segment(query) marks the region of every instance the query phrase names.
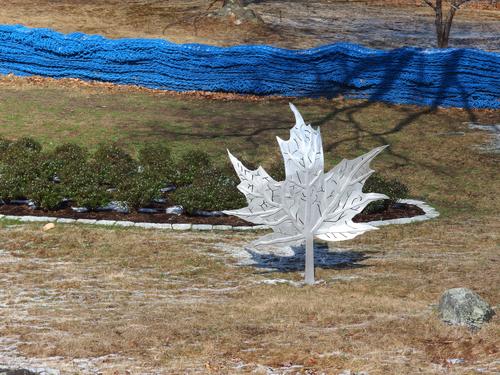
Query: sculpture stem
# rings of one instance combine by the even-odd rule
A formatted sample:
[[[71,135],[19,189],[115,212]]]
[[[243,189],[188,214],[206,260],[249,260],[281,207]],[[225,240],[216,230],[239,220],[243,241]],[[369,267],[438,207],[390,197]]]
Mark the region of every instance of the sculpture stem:
[[[305,283],[309,285],[313,285],[315,281],[314,272],[314,243],[313,236],[314,235],[310,234],[306,236],[306,240],[305,263]]]

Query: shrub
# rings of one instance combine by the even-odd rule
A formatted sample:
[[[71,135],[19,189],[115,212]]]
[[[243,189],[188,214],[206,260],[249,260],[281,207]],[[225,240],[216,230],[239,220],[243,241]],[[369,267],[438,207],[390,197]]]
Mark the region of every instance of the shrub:
[[[2,160],[3,155],[7,150],[12,143],[13,142],[4,138],[0,138],[0,160]]]
[[[179,187],[172,195],[173,200],[190,212],[196,209],[205,210],[221,210],[238,208],[246,205],[245,198],[237,189],[238,179],[228,162],[223,169],[218,169],[213,166],[207,153],[200,151],[191,151],[184,153],[176,163],[173,162],[168,148],[159,144],[150,146],[139,151],[139,162],[135,161],[131,156],[116,145],[101,145],[90,159],[86,149],[71,143],[60,145],[50,152],[43,152],[40,144],[31,138],[22,138],[14,142],[0,138],[0,198],[8,200],[24,198],[32,199],[44,209],[56,209],[65,198],[72,199],[74,204],[92,209],[105,205],[114,198],[124,201],[131,207],[137,208],[145,206],[160,195],[159,189],[169,182],[175,183]],[[374,212],[382,209],[389,203],[408,197],[408,188],[398,180],[384,178],[374,173],[365,183],[363,191],[381,193],[389,196],[389,201],[374,202],[367,206],[364,212]],[[276,181],[285,181],[284,166],[278,157],[277,161],[265,167]],[[259,165],[245,159],[244,164],[250,169],[255,170]],[[118,188],[115,193],[108,191],[109,187]],[[137,169],[140,164],[143,170]]]
[[[88,159],[88,151],[82,147],[76,144],[72,143],[66,143],[56,147],[53,151],[51,156],[62,164],[67,165],[74,164],[78,164]]]
[[[92,209],[105,205],[111,201],[111,193],[107,192],[107,187],[101,184],[102,177],[97,172],[98,169],[95,162],[89,161],[84,163],[76,170],[72,174],[68,174],[64,182],[65,190],[67,197],[72,199],[75,205]]]
[[[3,145],[4,149],[2,153],[1,158],[2,162],[6,164],[14,164],[18,162],[22,162],[30,158],[36,157],[41,150],[42,146],[37,142],[30,138],[25,137],[13,142],[5,141]]]
[[[211,168],[211,162],[208,154],[202,151],[194,150],[196,151],[189,151],[181,155],[181,159],[177,161],[176,166],[176,170],[173,176],[173,183],[178,186],[186,186],[192,184],[200,175],[203,171]]]
[[[32,200],[43,209],[57,209],[65,197],[71,196],[65,183],[59,183],[54,178],[65,174],[72,175],[80,168],[81,160],[84,154],[84,150],[77,146],[69,144],[59,146],[54,151],[44,154],[34,141],[27,139],[23,139],[12,144],[7,151],[7,161],[2,165],[3,177],[0,185],[1,195],[7,199],[28,198]]]
[[[12,146],[15,147],[29,151],[35,152],[39,152],[43,149],[42,148],[41,144],[32,138],[30,137],[22,137],[13,143]]]
[[[2,155],[2,163],[0,166],[0,197],[7,200],[25,198],[28,196],[30,186],[37,177],[39,173],[38,167],[40,162],[40,154],[41,147],[39,143],[29,138],[21,138],[20,140],[10,143]]]
[[[31,168],[33,163],[20,163],[16,164],[5,164],[0,167],[0,198],[8,200],[26,198],[28,195],[28,191],[29,187],[36,178],[36,173]]]
[[[43,209],[52,210],[59,208],[62,202],[65,197],[65,191],[64,187],[60,184],[56,183],[48,178],[42,175],[38,176],[32,180],[27,190],[27,196],[36,203],[36,205]]]
[[[55,148],[48,156],[49,161],[48,161],[52,171],[52,177],[59,177],[64,184],[64,180],[70,179],[72,174],[79,169],[81,165],[85,164],[88,158],[88,154],[87,150],[80,146],[70,143],[66,143]]]
[[[397,200],[407,198],[409,191],[407,186],[395,179],[387,179],[376,173],[374,173],[366,181],[363,188],[363,192],[368,193],[380,193],[388,196],[390,200],[382,201],[376,201],[369,204],[364,210],[365,213],[371,213],[380,211],[386,208],[389,204],[397,202]]]
[[[146,173],[153,175],[164,185],[172,182],[174,173],[174,167],[171,153],[169,148],[160,144],[154,144],[141,149],[138,156],[140,165],[141,165]]]
[[[137,209],[146,206],[154,199],[160,197],[160,190],[164,185],[162,181],[158,180],[156,175],[146,172],[141,173],[137,173],[133,176],[126,179],[118,186],[118,191],[116,197],[118,200],[127,202],[128,206]]]
[[[240,208],[246,205],[246,198],[236,189],[239,182],[237,176],[229,176],[220,170],[214,168],[210,168],[201,172],[199,176],[193,181],[192,185],[179,188],[173,193],[172,197],[176,204],[182,205],[188,213],[192,213],[194,209],[205,210],[222,210]]]
[[[93,155],[95,171],[99,179],[100,184],[109,187],[117,187],[120,182],[137,172],[138,165],[136,161],[125,151],[115,144],[101,144]]]

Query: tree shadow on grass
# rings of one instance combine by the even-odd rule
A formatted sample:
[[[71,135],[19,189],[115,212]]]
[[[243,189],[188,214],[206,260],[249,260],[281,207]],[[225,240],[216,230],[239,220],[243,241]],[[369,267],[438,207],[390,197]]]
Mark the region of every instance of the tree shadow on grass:
[[[400,57],[387,62],[388,63],[380,83],[376,89],[362,102],[340,108],[336,108],[319,119],[313,122],[314,127],[324,125],[344,114],[354,130],[354,136],[344,138],[326,145],[325,152],[331,152],[340,145],[344,143],[354,142],[357,150],[369,151],[363,148],[361,142],[363,138],[370,138],[376,140],[379,145],[391,145],[387,137],[395,134],[414,124],[423,116],[437,113],[447,96],[451,95],[448,90],[453,89],[457,90],[462,108],[466,111],[469,122],[473,123],[477,121],[476,113],[472,110],[473,103],[471,95],[467,93],[460,79],[459,61],[465,58],[463,50],[457,50],[453,52],[453,59],[449,59],[443,63],[446,67],[440,75],[437,85],[437,90],[430,105],[418,108],[403,105],[398,109],[406,114],[401,120],[392,124],[389,128],[379,132],[371,130],[356,119],[355,114],[379,102],[386,102],[388,106],[386,94],[394,87],[398,85],[398,79],[406,69],[410,62],[414,62],[418,68],[418,81],[424,82],[426,62],[425,55],[420,54],[413,50],[408,50]],[[396,152],[390,147],[385,151],[396,160],[395,164],[402,166],[413,163],[422,168],[428,169],[438,174],[449,176],[450,174],[446,167],[429,163],[418,162],[411,160],[406,156]],[[366,65],[358,64],[355,69],[349,70],[342,66],[343,60],[340,60],[340,67],[344,74],[343,82],[359,79],[361,73],[366,69]],[[426,95],[416,91],[415,95]],[[344,93],[339,90],[339,94]]]
[[[251,266],[268,271],[275,272],[289,272],[304,271],[305,265],[305,248],[302,244],[297,246],[291,246],[274,251],[260,251],[259,249],[245,248],[246,252],[249,254],[249,258],[244,265]],[[366,264],[360,263],[370,258],[366,252],[346,250],[332,251],[327,244],[319,243],[314,244],[315,267],[325,269],[347,269],[367,267]]]
[[[353,143],[355,149],[361,152],[368,152],[365,140],[370,139],[381,145],[391,145],[390,136],[397,134],[418,123],[421,118],[436,113],[440,107],[447,103],[447,98],[454,97],[460,99],[456,102],[466,111],[468,122],[477,122],[477,115],[472,109],[477,98],[466,89],[465,75],[461,68],[468,61],[464,50],[455,50],[448,52],[452,55],[440,61],[441,67],[432,84],[427,81],[430,63],[426,54],[414,49],[401,50],[395,55],[388,55],[372,62],[381,69],[381,79],[363,94],[365,88],[358,87],[359,82],[363,81],[366,72],[374,68],[368,59],[361,59],[355,63],[348,64],[346,58],[339,58],[337,68],[340,73],[339,82],[332,82],[318,73],[315,82],[319,92],[324,92],[327,99],[341,95],[366,99],[361,102],[357,102],[342,106],[333,105],[330,112],[313,121],[313,126],[332,127],[335,120],[347,123],[354,133],[324,145],[325,153],[331,152],[343,144]],[[235,141],[243,148],[254,150],[270,141],[269,134],[283,134],[290,129],[289,121],[284,125],[276,125],[268,119],[249,121],[242,118],[240,124],[220,131],[214,131],[209,128],[202,128],[195,132],[188,129],[175,131],[151,127],[159,137],[165,137],[169,139],[187,139],[195,141],[216,141],[225,145]],[[448,167],[439,164],[430,159],[426,161],[420,160],[408,152],[402,153],[390,147],[384,152],[391,157],[393,168],[399,168],[412,164],[441,176],[449,176],[453,174]],[[357,114],[381,102],[393,108],[398,114],[399,120],[388,119],[386,128],[382,130],[373,130],[370,122],[364,125]],[[388,105],[409,71],[415,81],[423,84],[401,88],[401,98],[429,98],[427,106],[419,107],[411,105]],[[411,138],[408,142],[410,148]],[[288,98],[292,101],[296,98]]]

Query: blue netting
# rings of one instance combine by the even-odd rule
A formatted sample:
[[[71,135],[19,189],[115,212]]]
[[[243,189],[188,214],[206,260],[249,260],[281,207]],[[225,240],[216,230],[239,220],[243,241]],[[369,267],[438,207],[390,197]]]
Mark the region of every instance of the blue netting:
[[[288,50],[265,46],[238,46],[225,48],[195,44],[175,44],[164,40],[146,39],[113,39],[79,33],[64,35],[48,29],[33,29],[18,25],[12,26],[2,25],[0,29],[0,74],[37,75],[58,78],[68,77],[144,86],[152,88],[182,91],[198,90],[250,94],[313,97],[334,97],[340,94],[349,97],[396,103],[433,106],[500,109],[500,54],[472,49],[430,49],[404,48],[387,51],[369,49],[353,44],[342,43],[306,50]]]

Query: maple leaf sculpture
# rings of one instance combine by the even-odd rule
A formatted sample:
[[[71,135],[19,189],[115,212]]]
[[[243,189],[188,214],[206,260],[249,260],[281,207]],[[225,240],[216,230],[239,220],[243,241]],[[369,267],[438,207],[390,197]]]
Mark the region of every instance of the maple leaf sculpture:
[[[241,209],[224,211],[226,214],[233,215],[253,223],[269,226],[274,232],[260,238],[254,245],[269,245],[274,244],[291,245],[306,242],[305,271],[305,284],[314,284],[314,257],[313,242],[314,238],[329,241],[341,241],[351,239],[367,231],[377,229],[369,224],[352,222],[352,218],[363,210],[366,205],[373,201],[387,199],[386,195],[374,193],[363,193],[362,189],[365,182],[374,171],[369,166],[371,160],[387,146],[379,147],[353,160],[343,160],[327,173],[324,173],[324,160],[320,130],[305,124],[301,115],[294,105],[290,103],[291,109],[295,115],[296,123],[290,132],[290,138],[287,142],[277,137],[284,160],[286,180],[278,183],[261,167],[255,170],[249,170],[228,151],[229,157],[241,182],[237,187],[246,197],[249,206]]]

